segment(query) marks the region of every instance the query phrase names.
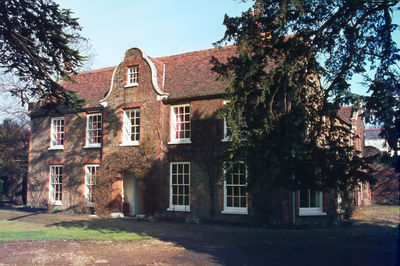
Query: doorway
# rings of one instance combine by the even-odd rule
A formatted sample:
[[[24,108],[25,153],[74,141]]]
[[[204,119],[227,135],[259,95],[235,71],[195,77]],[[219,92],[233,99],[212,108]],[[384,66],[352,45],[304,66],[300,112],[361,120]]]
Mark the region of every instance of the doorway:
[[[123,182],[123,203],[124,215],[133,216],[137,215],[137,184],[136,179],[133,174],[134,173],[127,173],[124,175]]]

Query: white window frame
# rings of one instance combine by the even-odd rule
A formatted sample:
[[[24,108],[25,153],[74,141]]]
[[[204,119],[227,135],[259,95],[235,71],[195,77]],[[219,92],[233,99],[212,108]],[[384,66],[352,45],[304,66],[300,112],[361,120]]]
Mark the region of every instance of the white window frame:
[[[91,190],[93,194],[93,188],[96,184],[96,178],[98,175],[97,173],[99,170],[100,165],[98,164],[89,164],[85,165],[85,180],[84,193],[85,201],[88,207],[94,207],[94,201],[90,201],[90,194]],[[94,178],[92,177],[91,179],[92,174],[90,170],[92,168],[94,168],[95,173]],[[91,195],[92,200],[93,199],[93,195]],[[92,187],[92,189],[89,188]]]
[[[191,191],[190,193],[191,188],[190,183],[191,175],[190,162],[171,162],[170,165],[170,189],[169,206],[168,211],[183,211],[187,212],[190,211]],[[189,199],[189,200],[188,204],[173,204],[173,196],[175,195],[173,192],[173,175],[174,175],[173,171],[173,167],[175,164],[177,169],[176,176],[177,184],[174,185],[177,186],[184,186],[188,188],[188,193],[183,192],[184,194],[177,192],[177,195],[188,195]],[[179,171],[179,165],[182,165],[184,170],[186,164],[188,167],[188,184],[184,183],[185,178],[186,177],[182,176],[182,183],[180,184],[178,183],[179,179],[179,175],[184,175],[185,173],[186,172],[181,173],[177,172]]]
[[[141,132],[140,125],[140,116],[141,112],[140,108],[133,108],[131,109],[123,110],[123,116],[122,137],[122,142],[120,146],[135,146],[140,144],[140,136]],[[131,140],[131,137],[133,133],[132,131],[132,127],[135,127],[138,132],[138,139],[136,140]],[[136,118],[134,119],[134,123],[132,126],[132,122],[131,118],[132,114],[134,114]],[[136,124],[137,117],[139,120],[139,124]],[[138,117],[135,115],[139,114]]]
[[[191,108],[190,104],[183,104],[179,105],[172,105],[170,111],[171,109],[170,120],[170,135],[171,141],[167,144],[184,144],[191,143]],[[189,111],[188,116],[189,114],[189,119],[187,122],[185,119],[186,115],[185,111],[183,114],[184,120],[180,122],[182,125],[189,124],[189,138],[184,138],[186,137],[180,138],[176,138],[176,132],[177,124],[176,117],[175,108],[181,108],[186,109],[186,107],[189,107]],[[179,130],[185,132],[188,130],[184,129],[182,129],[184,130]]]
[[[223,134],[223,139],[220,141],[227,142],[232,141],[232,135],[228,135],[228,128],[231,128],[229,127],[228,127],[226,117],[224,117],[223,120],[223,127],[224,133],[223,131],[224,136]],[[225,100],[223,101],[223,105],[225,105],[229,103],[231,101]]]
[[[55,149],[53,150],[60,149],[64,149],[65,135],[65,121],[64,117],[54,117],[52,118],[51,119],[51,123],[50,127],[51,127],[50,131],[51,137],[50,142],[50,146],[49,150]],[[63,144],[57,145],[58,140],[57,135],[60,134],[62,143]],[[62,120],[62,125],[57,123],[61,123]],[[59,129],[60,129],[60,131],[56,131]]]
[[[62,205],[63,193],[63,181],[64,169],[63,165],[50,165],[49,170],[49,204],[54,205],[60,206]],[[61,175],[60,173],[61,178],[61,182],[57,183],[53,182],[55,175],[57,175],[57,169],[61,169]],[[56,186],[56,188],[60,188],[60,198],[62,199],[56,199],[56,195],[57,191],[55,191],[55,187],[53,186]]]
[[[246,200],[246,207],[232,207],[228,206],[228,202],[227,198],[228,198],[227,192],[229,186],[226,181],[227,168],[227,164],[242,164],[244,165],[246,182],[243,186],[243,184],[234,184],[230,186],[236,187],[240,187],[240,189],[244,189],[247,188],[247,180],[248,174],[247,165],[242,161],[237,161],[235,162],[224,162],[224,191],[223,195],[224,199],[224,208],[222,212],[220,213],[225,214],[236,214],[247,215],[248,213],[248,195],[247,191],[245,194]]]
[[[310,192],[319,193],[319,207],[301,207],[301,199],[300,201],[301,194],[300,196],[301,192],[299,189],[298,193],[299,209],[299,216],[317,216],[326,215],[325,211],[324,213],[323,210],[323,192],[321,191],[313,191],[309,189],[307,190]],[[309,202],[310,200],[310,195],[309,197]]]
[[[84,147],[85,148],[97,148],[101,147],[101,141],[103,129],[102,130],[103,125],[102,118],[102,114],[100,113],[92,113],[94,114],[89,114],[87,115],[86,124],[86,143]],[[89,138],[90,140],[90,130],[91,130],[89,126],[91,117],[95,117],[93,116],[99,116],[100,118],[101,124],[100,129],[95,129],[93,130],[100,131],[100,142],[98,143],[90,143]]]
[[[129,66],[127,70],[127,82],[125,87],[127,87],[138,86],[139,74],[139,65],[131,65],[133,66]]]

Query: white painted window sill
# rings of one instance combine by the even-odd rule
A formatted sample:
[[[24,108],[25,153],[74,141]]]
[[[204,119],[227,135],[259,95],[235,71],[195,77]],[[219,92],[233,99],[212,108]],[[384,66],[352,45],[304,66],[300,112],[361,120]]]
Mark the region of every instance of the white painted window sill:
[[[184,212],[190,212],[190,206],[175,206],[167,208],[167,211],[171,211]]]
[[[138,146],[141,144],[138,142],[132,142],[130,143],[122,143],[118,145],[121,147],[125,147],[134,146]]]
[[[244,215],[248,215],[248,210],[246,209],[242,210],[240,209],[234,210],[226,209],[222,211],[221,210],[221,214],[231,214]]]
[[[62,206],[62,202],[60,201],[50,201],[49,204],[55,206]]]
[[[124,87],[124,88],[128,88],[135,87],[139,85],[138,83],[134,83],[130,84],[126,84]]]
[[[299,216],[326,216],[327,214],[326,212],[318,211],[302,211],[300,210],[299,212]]]
[[[232,142],[232,138],[224,138],[220,140],[223,142]]]
[[[57,146],[55,147],[51,147],[47,149],[49,150],[64,150],[64,146]]]
[[[101,148],[101,144],[97,145],[86,145],[82,147],[86,149],[95,148]]]
[[[170,144],[190,144],[192,143],[190,139],[182,139],[178,140],[173,140],[167,143]]]

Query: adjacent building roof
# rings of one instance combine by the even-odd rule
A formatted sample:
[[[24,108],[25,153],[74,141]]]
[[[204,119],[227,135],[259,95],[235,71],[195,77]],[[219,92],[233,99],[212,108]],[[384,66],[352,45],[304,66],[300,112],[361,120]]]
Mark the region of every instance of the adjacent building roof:
[[[368,140],[377,140],[382,138],[378,135],[381,133],[382,128],[368,128],[370,129],[365,129],[365,139]]]

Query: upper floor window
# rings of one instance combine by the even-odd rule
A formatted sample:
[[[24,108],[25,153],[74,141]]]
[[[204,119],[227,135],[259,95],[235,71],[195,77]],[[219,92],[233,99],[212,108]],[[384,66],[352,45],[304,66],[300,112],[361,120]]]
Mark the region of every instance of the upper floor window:
[[[224,184],[224,208],[223,213],[240,214],[248,214],[247,193],[247,173],[246,164],[243,162],[236,162],[234,163],[225,163],[225,167],[224,171],[225,175]]]
[[[99,147],[101,146],[102,132],[102,115],[98,113],[96,114],[91,114],[87,115],[86,137],[86,147]]]
[[[93,207],[94,205],[94,195],[93,190],[96,184],[96,179],[99,167],[98,163],[97,165],[86,165],[85,168],[85,184],[84,193],[86,202],[89,207]]]
[[[135,109],[125,110],[123,112],[123,135],[122,144],[131,145],[138,145],[140,140],[140,108],[133,108]]]
[[[128,71],[127,84],[128,86],[133,85],[138,85],[138,78],[139,66],[137,65],[132,66],[128,67]]]
[[[180,105],[171,106],[171,126],[170,124],[171,130],[171,143],[191,143],[190,139],[191,135],[190,109],[190,104],[186,104]]]
[[[168,210],[179,211],[190,211],[190,162],[174,162],[170,164],[170,206]]]
[[[63,149],[64,147],[64,139],[65,125],[64,118],[62,117],[58,117],[56,118],[52,118],[51,121],[51,134],[50,149]]]
[[[63,174],[63,166],[61,165],[51,165],[50,168],[49,192],[49,200],[51,204],[58,205],[62,205],[62,194]]]
[[[321,191],[317,191],[309,189],[299,190],[300,207],[299,211],[299,215],[324,215],[327,214],[323,212],[323,194]]]

